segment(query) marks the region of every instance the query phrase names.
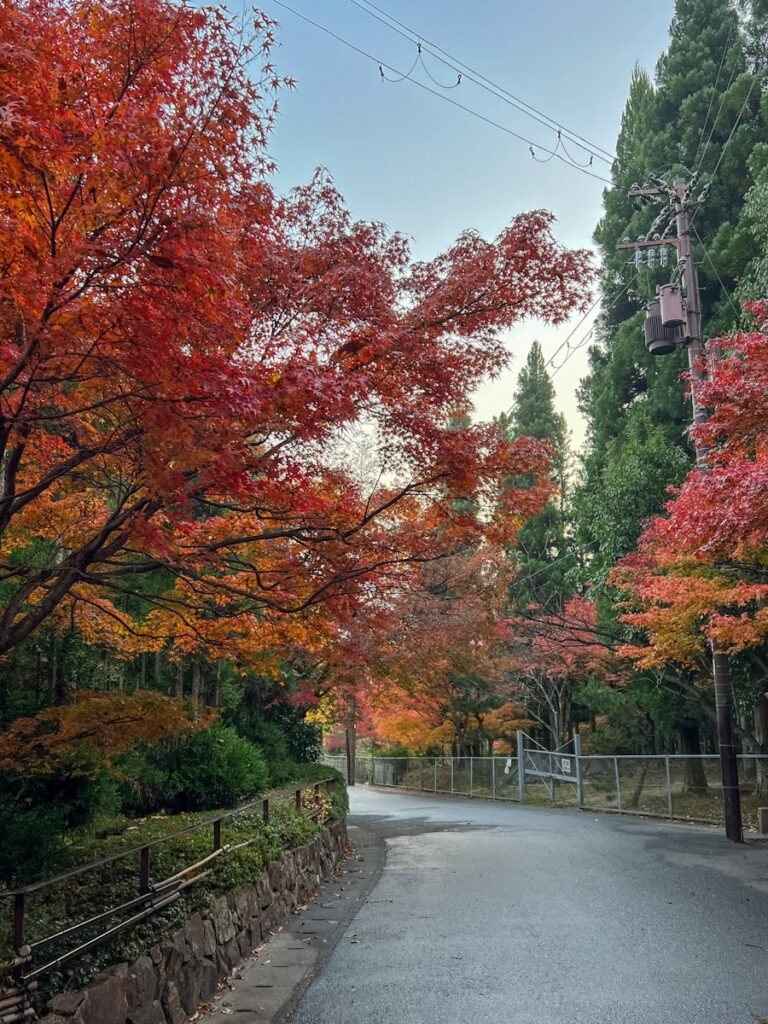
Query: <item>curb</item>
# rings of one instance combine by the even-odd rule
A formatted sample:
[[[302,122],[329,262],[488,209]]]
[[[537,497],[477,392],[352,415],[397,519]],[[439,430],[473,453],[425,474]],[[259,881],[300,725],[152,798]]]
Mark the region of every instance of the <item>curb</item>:
[[[236,1014],[239,1024],[282,1024],[288,1020],[306,990],[321,970],[380,877],[384,867],[386,850],[384,840],[369,830],[349,824],[350,851],[330,879],[322,884],[317,895],[292,917],[265,943],[252,953],[225,983],[210,1005],[193,1017],[193,1021],[216,1023]]]

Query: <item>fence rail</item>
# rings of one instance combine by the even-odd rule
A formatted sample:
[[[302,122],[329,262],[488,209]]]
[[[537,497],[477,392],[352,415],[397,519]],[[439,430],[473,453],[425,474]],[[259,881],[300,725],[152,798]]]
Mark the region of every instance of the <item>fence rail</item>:
[[[710,755],[669,755],[647,756],[623,755],[569,755],[574,761],[574,773],[579,773],[580,785],[551,776],[548,771],[535,772],[534,760],[542,754],[532,749],[521,781],[517,757],[356,757],[356,782],[435,793],[552,805],[722,825],[724,820],[719,757]],[[757,808],[768,805],[768,756],[739,754],[741,804],[745,826],[757,826]],[[346,758],[327,756],[325,763],[346,772]]]
[[[258,814],[265,825],[270,821],[270,798],[254,801],[186,828],[72,869],[42,881],[10,890],[0,891],[0,898],[10,902],[10,922],[16,959],[1,966],[16,979],[19,1003],[26,1010],[24,1000],[38,977],[85,953],[122,931],[138,923],[177,900],[185,889],[209,875],[213,861],[253,843],[254,838],[237,843],[222,843],[222,825],[245,814]],[[77,880],[110,865],[134,860],[136,896],[47,934],[29,940],[26,933],[28,899],[67,882],[73,883],[73,904],[77,907]],[[163,879],[151,881],[151,859],[153,850],[165,844],[209,829],[211,838],[210,853]],[[330,795],[335,779],[329,778],[300,788],[274,793],[272,799],[292,796],[296,809],[314,820],[321,814],[321,785]],[[91,931],[96,925],[105,925],[103,929],[83,940],[82,933]],[[6,1019],[6,1012],[0,1000],[0,1023]],[[55,956],[44,954],[54,944],[58,950]],[[74,945],[67,941],[79,935]]]

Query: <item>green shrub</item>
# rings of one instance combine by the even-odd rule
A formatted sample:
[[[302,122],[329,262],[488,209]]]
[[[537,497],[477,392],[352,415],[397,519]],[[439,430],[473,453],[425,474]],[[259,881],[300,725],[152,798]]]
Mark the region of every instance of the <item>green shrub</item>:
[[[285,799],[270,800],[270,827],[274,832],[283,848],[292,848],[303,845],[308,842],[318,832],[318,826],[309,818],[297,811],[292,801]]]
[[[278,785],[290,778],[294,765],[315,762],[320,758],[322,751],[322,729],[304,721],[305,709],[283,701],[273,702],[267,708],[260,703],[254,705],[253,701],[244,696],[237,705],[225,712],[225,722],[231,725],[243,736],[260,747],[269,765],[273,784]]]
[[[181,738],[170,739],[154,747],[134,751],[119,760],[118,769],[123,778],[123,810],[129,814],[145,814],[162,809],[178,812],[230,807],[265,790],[268,786],[269,774],[260,750],[230,727],[216,722],[212,727]]]
[[[67,863],[66,835],[73,830],[89,824],[100,815],[114,813],[119,805],[117,787],[110,777],[104,774],[95,780],[83,777],[54,778],[50,777],[24,778],[8,775],[0,777],[0,834],[3,838],[0,847],[0,877],[6,885],[24,884],[48,873],[62,869]]]

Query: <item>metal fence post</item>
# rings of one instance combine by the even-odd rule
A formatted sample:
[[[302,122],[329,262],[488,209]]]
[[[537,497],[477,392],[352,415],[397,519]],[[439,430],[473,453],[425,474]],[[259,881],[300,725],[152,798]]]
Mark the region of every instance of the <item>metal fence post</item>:
[[[433,760],[433,789],[436,794],[437,792],[437,768],[438,760],[436,756]]]
[[[473,773],[474,757],[470,755],[469,782],[469,795],[471,799],[473,796]]]
[[[667,790],[668,806],[668,814],[670,819],[673,819],[673,814],[672,791],[670,773],[670,765],[669,756],[665,754],[665,773]]]
[[[584,793],[581,756],[581,738],[579,734],[575,733],[573,739],[576,768],[577,804],[578,808],[582,810],[584,803]]]
[[[454,759],[452,755],[450,761],[450,790],[452,796],[454,792]]]
[[[139,891],[142,895],[150,892],[150,850],[148,846],[143,846],[140,851],[139,876]]]
[[[614,766],[616,789],[617,807],[618,813],[622,813],[621,784],[618,760],[618,758],[614,756]]]
[[[14,897],[14,947],[17,954],[25,944],[25,896],[23,892],[17,892]]]
[[[517,742],[518,778],[519,796],[520,803],[524,804],[526,799],[525,762],[524,733],[519,729],[516,734]]]
[[[496,798],[496,771],[495,767],[496,763],[496,759],[492,754],[491,759],[491,797],[494,801]]]
[[[420,760],[420,788],[423,792],[424,788],[424,760],[423,756]]]

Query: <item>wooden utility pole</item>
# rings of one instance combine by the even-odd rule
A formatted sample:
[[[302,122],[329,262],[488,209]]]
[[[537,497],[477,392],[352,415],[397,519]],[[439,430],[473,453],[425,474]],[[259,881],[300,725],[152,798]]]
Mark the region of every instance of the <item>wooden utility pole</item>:
[[[697,397],[698,386],[705,378],[704,347],[702,337],[699,282],[693,254],[687,182],[679,177],[674,183],[674,202],[677,226],[677,250],[686,297],[687,317],[688,358],[691,375],[691,387],[694,426],[707,422],[707,411]],[[720,756],[726,833],[727,838],[736,842],[743,842],[743,835],[738,778],[738,764],[734,715],[734,704],[729,658],[711,641],[714,687],[717,714],[718,742]],[[700,443],[694,440],[697,466],[702,473],[708,472],[707,451]]]
[[[659,196],[666,192],[676,223],[677,237],[662,241],[648,238],[622,244],[619,249],[643,250],[668,243],[676,248],[685,304],[684,336],[683,342],[687,347],[690,372],[694,427],[707,423],[707,411],[699,399],[699,386],[706,378],[698,275],[693,255],[692,232],[689,203],[690,184],[683,178],[677,178],[671,187],[656,185],[630,189],[630,196]],[[720,758],[726,837],[733,842],[743,842],[743,835],[738,778],[738,763],[734,717],[734,704],[729,657],[720,650],[714,641],[710,641],[717,719],[718,745]],[[693,442],[697,466],[701,473],[708,472],[707,450],[693,435]]]

